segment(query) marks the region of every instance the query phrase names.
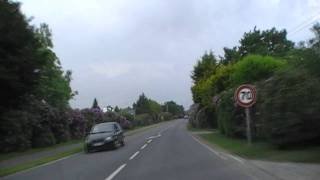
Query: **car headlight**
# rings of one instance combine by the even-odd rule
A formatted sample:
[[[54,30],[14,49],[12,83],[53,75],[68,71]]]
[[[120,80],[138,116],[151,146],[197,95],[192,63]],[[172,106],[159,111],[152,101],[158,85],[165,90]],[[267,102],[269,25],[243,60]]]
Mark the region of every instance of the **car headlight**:
[[[104,139],[107,141],[113,140],[112,139],[112,137],[110,136]]]

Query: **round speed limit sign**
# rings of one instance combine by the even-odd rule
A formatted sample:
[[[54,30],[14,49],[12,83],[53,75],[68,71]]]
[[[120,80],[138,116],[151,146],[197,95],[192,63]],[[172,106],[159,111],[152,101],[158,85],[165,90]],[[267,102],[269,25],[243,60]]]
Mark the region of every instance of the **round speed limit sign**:
[[[242,107],[251,107],[254,103],[255,105],[256,99],[256,90],[254,86],[253,85],[245,84],[240,86],[239,86],[235,92],[234,97],[237,104]]]

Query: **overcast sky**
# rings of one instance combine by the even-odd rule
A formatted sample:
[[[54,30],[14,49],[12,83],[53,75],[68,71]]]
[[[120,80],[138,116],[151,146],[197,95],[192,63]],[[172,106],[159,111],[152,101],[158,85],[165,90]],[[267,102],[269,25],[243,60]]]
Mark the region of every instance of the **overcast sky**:
[[[80,93],[71,102],[71,106],[82,108],[91,106],[94,98],[98,99],[100,106],[115,105],[122,107],[130,106],[143,91],[149,97],[160,102],[172,100],[187,107],[193,103],[190,90],[192,83],[190,76],[193,66],[201,55],[207,50],[212,50],[217,56],[222,54],[222,48],[235,46],[244,33],[256,26],[260,29],[275,27],[279,29],[286,28],[289,32],[288,38],[296,42],[311,37],[309,29],[319,16],[320,10],[320,0],[184,0],[22,0],[22,10],[28,17],[34,16],[33,24],[44,22],[50,25],[53,33],[54,50],[62,62],[63,68],[72,70],[73,74],[72,88]]]

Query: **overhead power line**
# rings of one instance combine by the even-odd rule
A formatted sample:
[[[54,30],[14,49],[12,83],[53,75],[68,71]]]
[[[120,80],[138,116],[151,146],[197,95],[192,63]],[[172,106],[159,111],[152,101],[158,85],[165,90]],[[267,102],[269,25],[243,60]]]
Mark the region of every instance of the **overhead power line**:
[[[308,27],[316,22],[320,20],[320,12],[307,19],[295,27],[290,30],[289,29],[288,36],[289,34],[291,35],[295,34],[304,29]]]

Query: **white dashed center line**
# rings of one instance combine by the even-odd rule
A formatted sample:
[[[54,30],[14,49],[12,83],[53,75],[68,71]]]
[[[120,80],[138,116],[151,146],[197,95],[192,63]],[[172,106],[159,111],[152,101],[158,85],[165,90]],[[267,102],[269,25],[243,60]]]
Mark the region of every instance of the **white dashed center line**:
[[[143,149],[148,145],[146,144],[144,144],[140,149],[142,150]]]
[[[117,169],[110,175],[104,180],[112,180],[123,168],[127,165],[125,164],[122,165]]]
[[[134,153],[129,159],[130,160],[131,160],[141,152],[138,151]]]

